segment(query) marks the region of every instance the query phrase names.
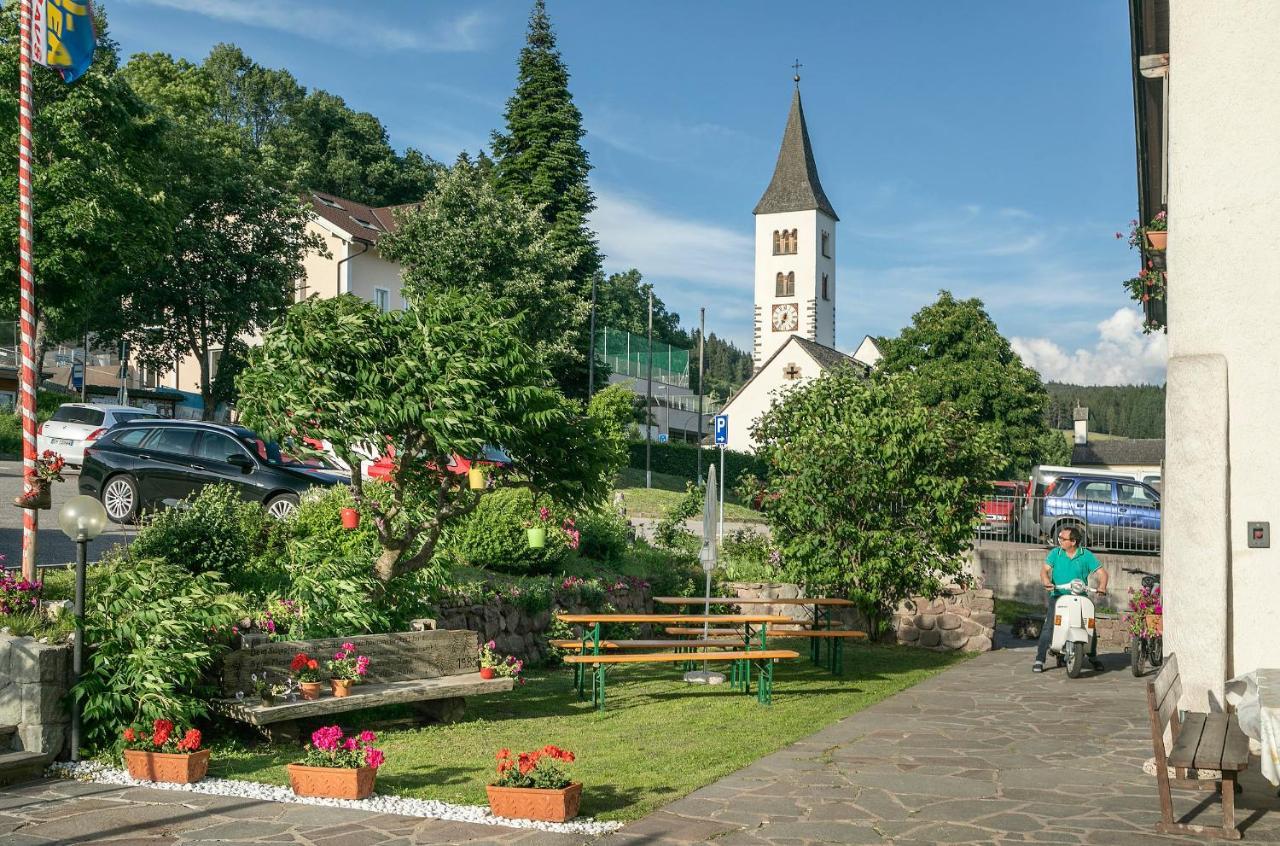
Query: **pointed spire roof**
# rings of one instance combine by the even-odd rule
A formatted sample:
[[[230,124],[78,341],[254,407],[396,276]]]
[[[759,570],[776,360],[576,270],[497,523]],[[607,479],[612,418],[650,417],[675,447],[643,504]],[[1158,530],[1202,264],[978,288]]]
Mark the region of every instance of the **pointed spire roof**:
[[[788,119],[772,180],[754,210],[753,214],[762,214],[793,211],[820,210],[835,220],[839,219],[822,188],[815,162],[803,111],[798,84],[792,100]]]

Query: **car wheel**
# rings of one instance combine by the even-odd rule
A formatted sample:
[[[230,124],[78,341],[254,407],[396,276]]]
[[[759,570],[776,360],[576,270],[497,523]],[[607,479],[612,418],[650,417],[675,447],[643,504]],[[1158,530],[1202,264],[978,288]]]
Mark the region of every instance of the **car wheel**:
[[[273,517],[281,520],[286,519],[297,511],[299,503],[298,495],[287,493],[278,495],[269,500],[266,505],[267,512]]]
[[[122,524],[136,522],[139,510],[139,496],[137,484],[133,478],[127,475],[117,475],[107,480],[102,489],[100,499],[109,517],[114,521]]]

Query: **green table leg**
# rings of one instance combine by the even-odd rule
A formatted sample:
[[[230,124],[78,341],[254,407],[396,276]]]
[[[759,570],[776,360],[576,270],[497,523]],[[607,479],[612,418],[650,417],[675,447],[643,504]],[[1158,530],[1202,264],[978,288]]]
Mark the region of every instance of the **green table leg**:
[[[596,679],[597,696],[596,703],[598,711],[603,712],[605,708],[605,694],[606,668],[604,664],[597,664],[595,673]]]
[[[757,673],[758,688],[757,693],[758,703],[765,705],[771,704],[773,664],[771,660],[766,659],[760,663]]]

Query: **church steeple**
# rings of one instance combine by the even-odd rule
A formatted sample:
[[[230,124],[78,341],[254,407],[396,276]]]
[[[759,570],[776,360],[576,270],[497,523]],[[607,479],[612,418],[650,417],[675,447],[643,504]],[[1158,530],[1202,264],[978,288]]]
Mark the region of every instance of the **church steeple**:
[[[821,185],[806,125],[798,84],[798,74],[797,85],[792,99],[791,108],[772,180],[754,210],[755,215],[784,212],[818,210],[835,220],[839,220]]]

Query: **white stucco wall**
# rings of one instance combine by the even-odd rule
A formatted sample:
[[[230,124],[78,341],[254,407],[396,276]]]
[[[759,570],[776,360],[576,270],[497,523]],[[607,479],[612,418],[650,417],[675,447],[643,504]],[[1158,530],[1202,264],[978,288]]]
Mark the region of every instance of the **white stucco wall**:
[[[828,346],[835,346],[836,256],[836,222],[822,212],[813,210],[755,215],[755,340],[753,354],[755,366],[760,367],[793,333]],[[772,323],[772,306],[779,303],[794,303],[799,311],[798,327],[793,331],[774,331]],[[796,254],[773,255],[773,232],[797,229],[798,247]],[[782,298],[776,297],[776,275],[795,272],[795,296]],[[829,258],[821,254],[821,234],[829,233]],[[828,276],[828,299],[822,299],[821,280],[824,273]]]
[[[1280,354],[1273,323],[1280,310],[1280,254],[1275,249],[1275,220],[1280,211],[1280,97],[1280,65],[1274,54],[1280,39],[1280,4],[1270,0],[1183,0],[1171,4],[1169,139],[1169,366],[1167,405],[1167,452],[1164,478],[1166,634],[1188,684],[1188,705],[1221,702],[1221,681],[1228,676],[1280,663],[1280,628],[1274,622],[1274,606],[1280,591],[1280,551],[1246,547],[1246,521],[1267,520],[1280,531],[1280,510],[1274,488],[1280,476],[1280,453],[1276,450],[1275,417],[1280,407]]]
[[[372,302],[375,302],[375,290],[381,288],[390,292],[390,310],[402,309],[402,286],[401,269],[399,265],[382,258],[375,247],[363,254],[357,255],[343,266],[344,285],[344,293],[350,293]],[[352,252],[359,253],[358,248]]]
[[[757,444],[750,436],[751,428],[761,415],[768,411],[774,400],[787,390],[804,384],[821,375],[821,367],[797,344],[793,343],[788,346],[749,382],[721,412],[729,415],[729,449],[753,453]],[[791,363],[797,364],[801,372],[800,379],[786,380],[782,372]]]

